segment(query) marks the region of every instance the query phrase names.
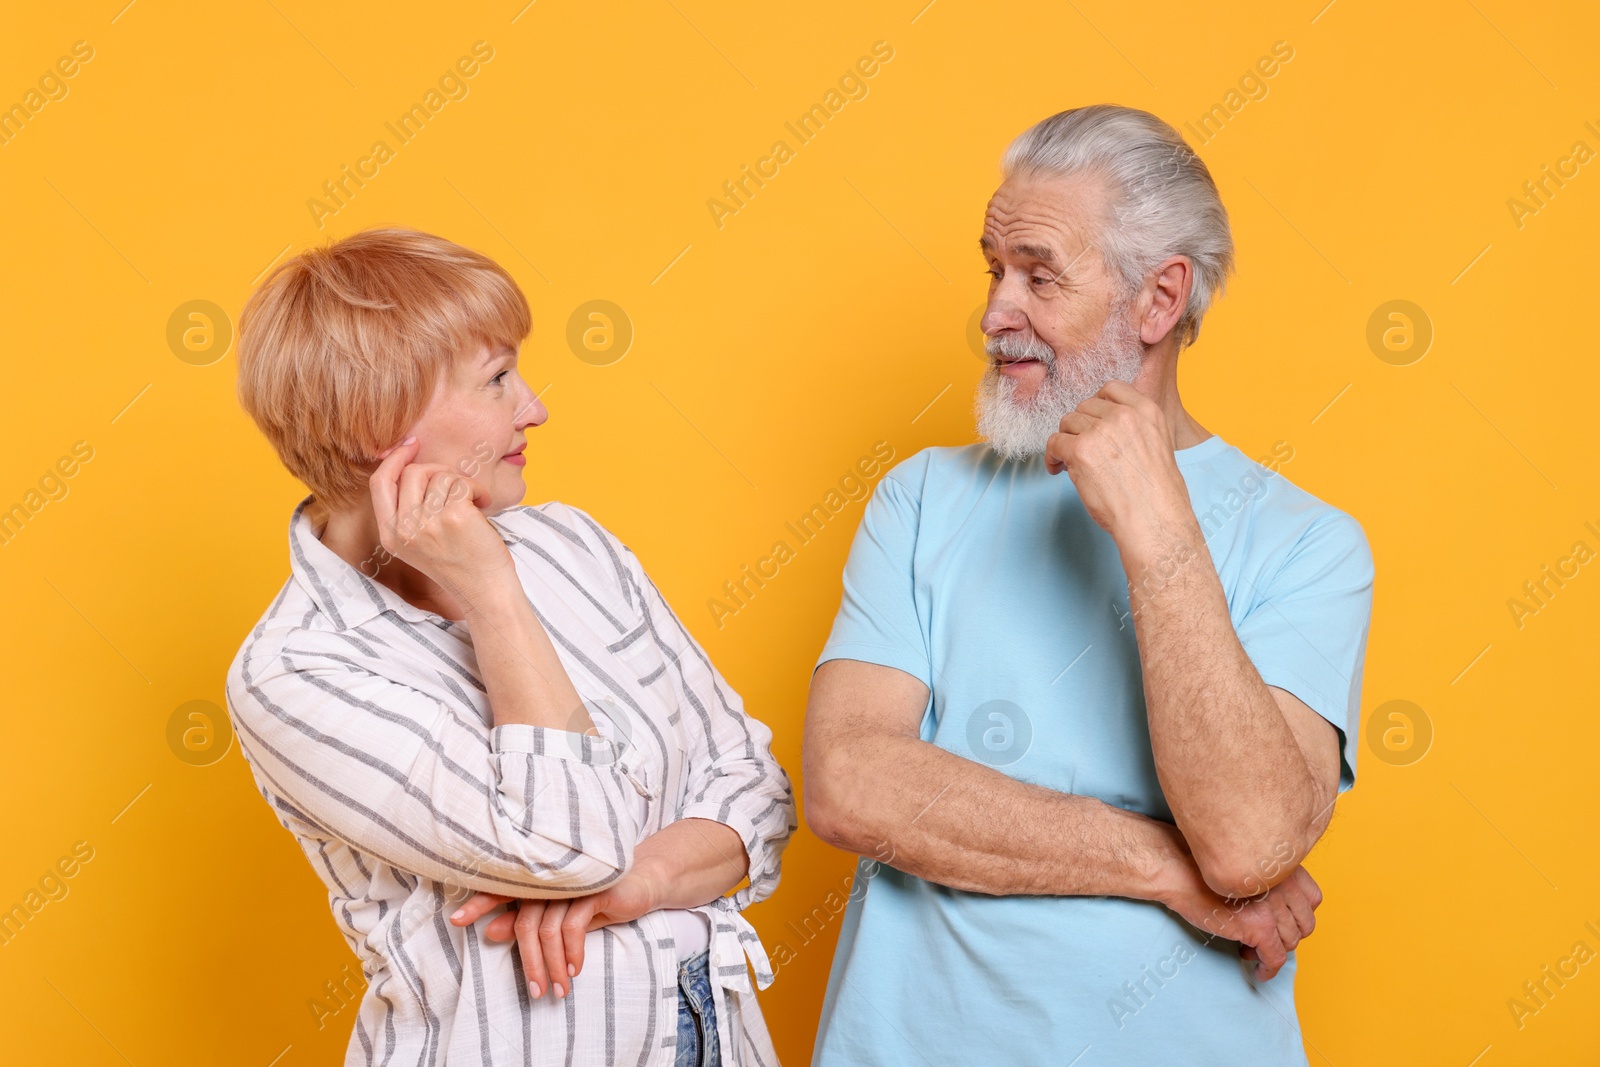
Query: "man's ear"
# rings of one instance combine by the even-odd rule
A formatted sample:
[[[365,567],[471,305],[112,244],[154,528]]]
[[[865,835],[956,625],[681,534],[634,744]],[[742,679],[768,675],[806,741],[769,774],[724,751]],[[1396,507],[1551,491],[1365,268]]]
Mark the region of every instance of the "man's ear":
[[[1142,313],[1138,326],[1141,340],[1148,345],[1159,343],[1175,328],[1187,305],[1194,275],[1192,262],[1187,256],[1175,255],[1162,262],[1148,276],[1142,295],[1149,301],[1147,306],[1141,301]]]

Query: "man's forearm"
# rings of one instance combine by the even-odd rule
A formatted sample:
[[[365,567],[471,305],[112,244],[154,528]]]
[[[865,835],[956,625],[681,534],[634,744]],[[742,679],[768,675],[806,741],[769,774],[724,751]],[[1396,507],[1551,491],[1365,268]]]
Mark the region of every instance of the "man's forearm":
[[[1214,888],[1248,891],[1238,883],[1262,864],[1281,859],[1286,846],[1298,862],[1327,821],[1314,808],[1319,791],[1309,763],[1283,713],[1238,639],[1223,590],[1198,523],[1183,521],[1164,529],[1161,537],[1121,546],[1141,664],[1153,754],[1161,786],[1177,823]],[[1277,862],[1270,869],[1286,872],[1294,866]]]
[[[811,773],[806,790],[814,812],[825,808],[829,814],[821,821],[812,813],[812,823],[829,842],[935,883],[957,889],[996,895],[1104,895],[1159,901],[1168,866],[1187,857],[1173,826],[1087,797],[1063,793],[1021,781],[913,737],[874,735],[869,738],[838,739]]]

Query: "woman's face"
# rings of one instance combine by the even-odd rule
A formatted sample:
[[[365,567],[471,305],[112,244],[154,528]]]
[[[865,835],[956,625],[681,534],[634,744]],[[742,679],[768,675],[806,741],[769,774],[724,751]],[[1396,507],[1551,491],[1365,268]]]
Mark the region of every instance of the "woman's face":
[[[545,423],[549,413],[525,383],[517,369],[517,350],[508,346],[494,349],[484,345],[461,355],[441,379],[423,415],[408,432],[418,437],[419,449],[414,462],[445,464],[477,480],[492,496],[491,514],[519,504],[525,495],[524,467],[525,429]]]

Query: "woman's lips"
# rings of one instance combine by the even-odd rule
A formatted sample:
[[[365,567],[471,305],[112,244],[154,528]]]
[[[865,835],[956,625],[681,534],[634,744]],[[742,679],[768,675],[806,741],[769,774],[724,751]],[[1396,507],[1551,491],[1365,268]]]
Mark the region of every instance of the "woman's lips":
[[[525,456],[520,452],[509,454],[502,457],[503,461],[520,467],[525,465]]]

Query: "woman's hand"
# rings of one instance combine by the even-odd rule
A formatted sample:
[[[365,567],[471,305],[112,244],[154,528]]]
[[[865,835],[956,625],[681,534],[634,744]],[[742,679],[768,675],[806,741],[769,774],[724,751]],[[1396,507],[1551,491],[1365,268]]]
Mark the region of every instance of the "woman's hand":
[[[621,879],[596,894],[570,899],[522,899],[515,912],[509,911],[495,918],[485,927],[484,934],[493,941],[516,941],[532,997],[537,998],[550,988],[558,998],[566,996],[571,982],[583,967],[586,934],[605,926],[630,922],[660,907],[664,888],[660,879],[637,863]],[[449,919],[456,926],[468,926],[490,910],[515,898],[481,892],[469,898]]]
[[[476,588],[502,580],[520,586],[509,551],[484,512],[492,504],[491,494],[481,483],[445,463],[411,463],[421,446],[413,435],[400,444],[384,451],[369,481],[382,549],[456,592],[467,582]]]
[[[517,911],[495,917],[484,929],[491,941],[516,940],[533,998],[552,987],[558,997],[565,996],[583,964],[585,934],[605,926],[629,922],[657,909],[690,909],[710,902],[742,882],[748,869],[748,857],[738,833],[727,825],[696,817],[674,821],[638,843],[629,872],[606,889],[588,896],[564,900],[522,899]],[[456,926],[467,926],[492,909],[515,898],[479,892],[449,917]]]

